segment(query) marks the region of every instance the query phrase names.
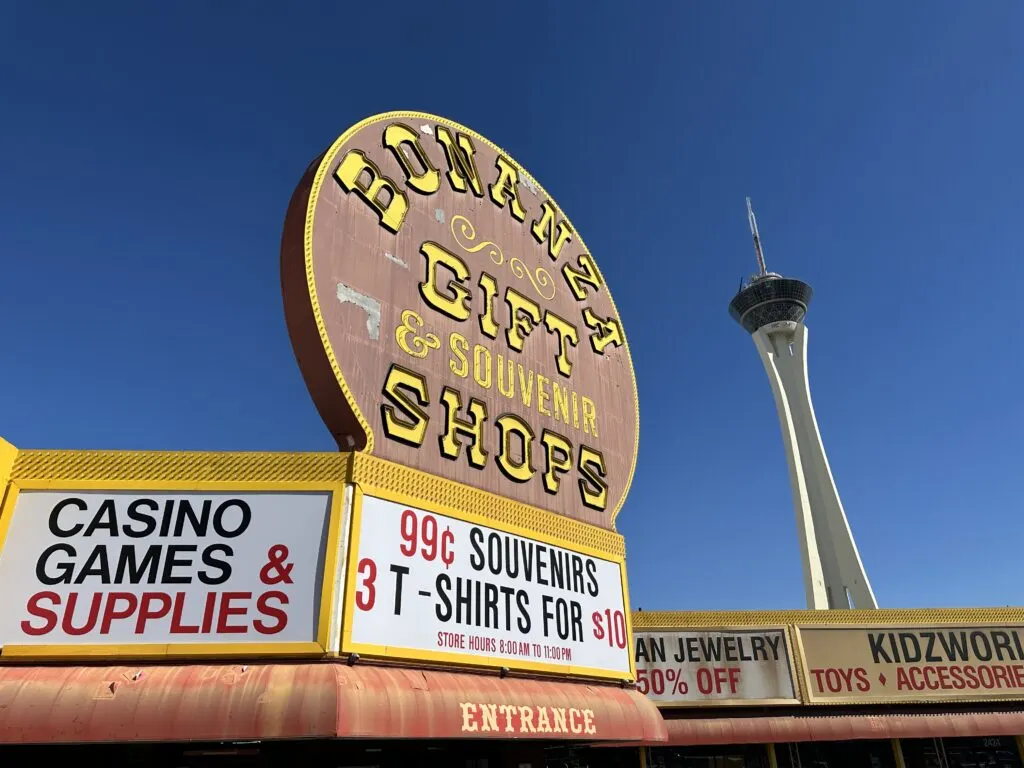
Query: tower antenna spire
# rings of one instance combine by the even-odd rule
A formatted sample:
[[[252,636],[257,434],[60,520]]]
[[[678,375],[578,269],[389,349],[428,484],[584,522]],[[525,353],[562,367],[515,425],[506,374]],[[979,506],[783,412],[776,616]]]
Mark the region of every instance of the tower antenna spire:
[[[765,262],[755,216],[752,208],[751,199],[746,196],[746,203],[748,215],[748,220],[753,240],[759,268],[759,274],[762,278],[767,274]]]

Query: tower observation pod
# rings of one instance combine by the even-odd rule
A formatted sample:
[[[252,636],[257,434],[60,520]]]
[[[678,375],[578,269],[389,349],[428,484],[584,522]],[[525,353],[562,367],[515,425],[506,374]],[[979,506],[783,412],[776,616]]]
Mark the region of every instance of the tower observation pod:
[[[769,378],[777,408],[786,451],[800,542],[807,606],[812,609],[847,608],[877,608],[877,603],[866,574],[842,505],[822,443],[810,394],[807,367],[807,329],[804,321],[812,295],[812,288],[805,282],[767,271],[755,217],[748,197],[747,210],[759,271],[743,284],[730,303],[730,315],[751,334]]]

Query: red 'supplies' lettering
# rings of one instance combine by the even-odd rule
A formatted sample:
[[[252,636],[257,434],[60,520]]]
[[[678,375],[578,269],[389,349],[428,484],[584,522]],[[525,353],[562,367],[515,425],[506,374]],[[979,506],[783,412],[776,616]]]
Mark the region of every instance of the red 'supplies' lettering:
[[[289,598],[284,592],[273,590],[256,595],[254,602],[252,592],[210,592],[202,596],[201,624],[187,624],[183,619],[186,607],[198,601],[185,593],[147,592],[138,595],[127,592],[72,593],[65,596],[53,591],[41,591],[30,596],[26,604],[26,612],[30,618],[20,621],[21,631],[29,637],[45,637],[59,628],[64,635],[79,637],[91,635],[107,635],[125,622],[131,622],[131,633],[142,640],[147,632],[175,635],[209,635],[215,630],[217,634],[249,634],[251,630],[263,635],[276,635],[287,627],[289,617],[284,607],[289,604]]]

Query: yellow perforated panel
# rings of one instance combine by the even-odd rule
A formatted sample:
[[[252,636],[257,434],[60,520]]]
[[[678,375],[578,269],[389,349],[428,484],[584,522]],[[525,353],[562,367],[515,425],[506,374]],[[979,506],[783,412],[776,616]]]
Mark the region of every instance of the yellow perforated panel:
[[[29,480],[37,481],[188,482],[337,482],[347,480],[351,454],[333,453],[171,452],[133,451],[21,450],[17,454],[11,479],[15,482]]]
[[[903,625],[956,623],[969,624],[1000,623],[1024,623],[1024,608],[1005,607],[1001,608],[966,608],[847,610],[730,611],[717,611],[637,612],[633,614],[633,630],[661,628],[666,629],[733,626],[790,625],[862,625],[866,624]]]
[[[614,556],[624,556],[625,544],[621,535],[476,489],[363,454],[321,453],[184,452],[118,451],[24,450],[17,453],[11,477],[14,482],[103,484],[108,483],[152,484],[173,483],[325,483],[347,481],[404,494],[424,501],[478,515],[499,523],[508,523]]]
[[[477,515],[501,523],[516,525],[538,533],[593,549],[612,556],[625,556],[624,538],[618,533],[579,522],[566,517],[513,501],[484,491],[430,475],[365,454],[354,454],[352,480],[367,489],[378,488],[401,493],[441,506]]]

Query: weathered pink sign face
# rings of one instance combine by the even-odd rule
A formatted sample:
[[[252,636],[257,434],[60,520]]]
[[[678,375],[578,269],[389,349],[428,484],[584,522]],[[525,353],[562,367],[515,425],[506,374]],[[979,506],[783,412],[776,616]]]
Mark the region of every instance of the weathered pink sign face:
[[[609,529],[628,492],[637,456],[639,418],[636,385],[628,346],[610,292],[583,241],[559,208],[517,163],[481,136],[451,121],[420,113],[389,113],[365,120],[342,135],[326,153],[309,167],[290,204],[282,244],[282,279],[287,322],[300,367],[320,413],[342,450],[357,450]]]

